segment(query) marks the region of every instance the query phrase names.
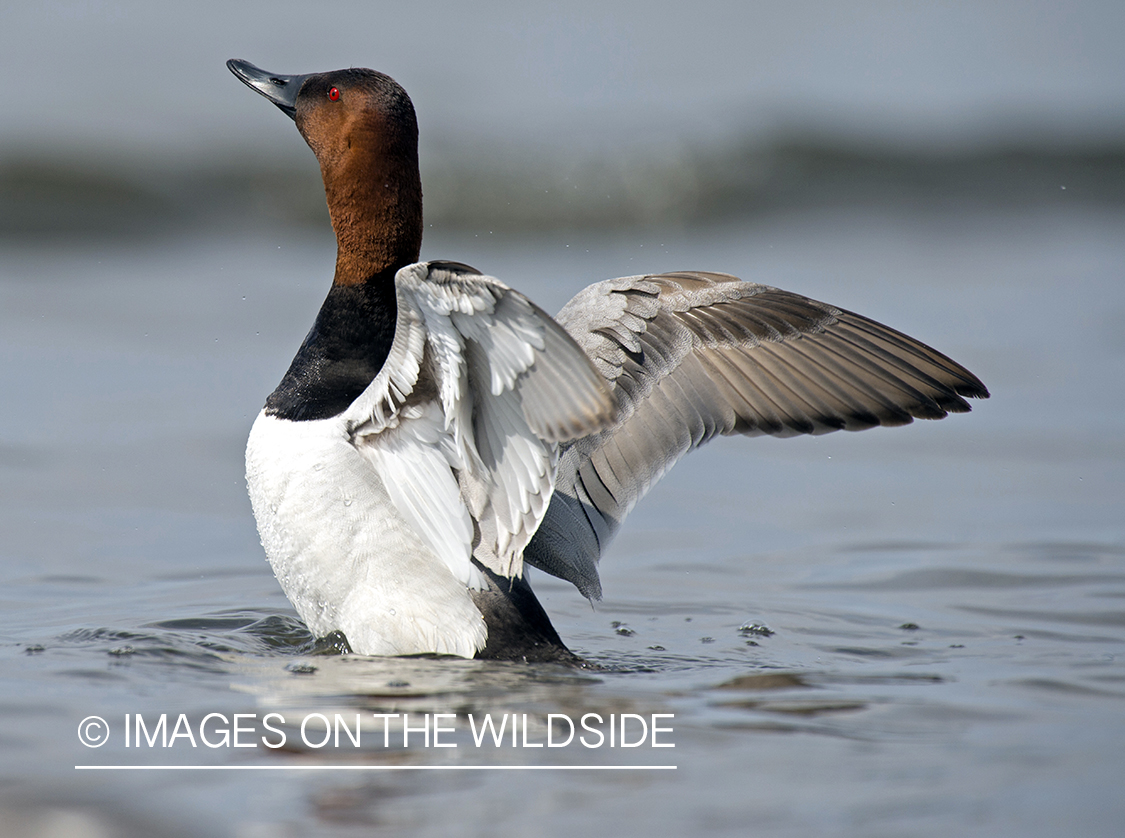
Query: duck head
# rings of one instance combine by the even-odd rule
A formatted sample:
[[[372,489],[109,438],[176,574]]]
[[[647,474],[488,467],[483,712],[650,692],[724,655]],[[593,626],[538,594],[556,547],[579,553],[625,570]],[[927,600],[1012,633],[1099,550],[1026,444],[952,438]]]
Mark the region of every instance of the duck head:
[[[320,163],[330,215],[338,246],[335,285],[356,285],[380,276],[392,276],[399,268],[418,261],[422,235],[422,195],[418,158],[418,131],[415,111],[407,93],[390,76],[368,69],[357,68],[301,75],[272,74],[245,61],[232,59],[226,64],[235,76],[290,116]]]

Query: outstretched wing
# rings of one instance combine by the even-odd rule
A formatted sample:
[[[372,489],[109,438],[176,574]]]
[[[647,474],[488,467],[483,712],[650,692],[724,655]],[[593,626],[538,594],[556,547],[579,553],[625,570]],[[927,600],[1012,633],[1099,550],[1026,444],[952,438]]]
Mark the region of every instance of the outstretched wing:
[[[612,427],[564,446],[550,509],[524,557],[531,564],[574,583],[588,598],[601,596],[596,561],[633,505],[684,455],[717,435],[737,434],[787,436],[908,424],[915,418],[935,419],[971,409],[963,397],[988,397],[986,387],[966,369],[920,342],[869,319],[799,295],[715,273],[687,272],[609,280],[584,289],[557,316],[613,388],[621,410]]]
[[[462,264],[435,262],[404,267],[396,277],[398,311],[395,340],[383,369],[345,414],[350,437],[385,482],[390,499],[404,519],[465,584],[481,588],[485,581],[470,559],[475,558],[496,573],[510,577],[522,573],[522,551],[545,515],[553,488],[559,443],[605,429],[617,414],[612,390],[571,337],[551,318],[518,293]]]

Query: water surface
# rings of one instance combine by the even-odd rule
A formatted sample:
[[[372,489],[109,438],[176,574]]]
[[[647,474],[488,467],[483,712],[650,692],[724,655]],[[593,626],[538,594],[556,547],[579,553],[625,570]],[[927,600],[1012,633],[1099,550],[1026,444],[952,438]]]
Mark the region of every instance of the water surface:
[[[640,505],[602,565],[605,600],[592,606],[564,584],[537,574],[533,581],[562,636],[598,668],[583,670],[437,659],[380,660],[343,656],[307,635],[280,592],[258,547],[242,479],[241,448],[253,416],[286,367],[328,286],[332,241],[287,229],[191,234],[132,244],[6,244],[0,262],[0,476],[2,555],[0,815],[8,834],[349,835],[404,828],[418,835],[646,834],[661,831],[713,835],[1119,835],[1125,819],[1120,789],[1125,754],[1125,546],[1122,438],[1125,292],[1121,210],[1063,203],[1020,210],[961,208],[808,212],[630,235],[427,236],[425,256],[460,259],[507,280],[553,311],[583,284],[608,276],[682,268],[724,269],[860,311],[930,342],[979,373],[995,395],[969,415],[897,429],[801,440],[726,440],[690,457]],[[124,748],[122,719],[271,713],[297,720],[310,713],[513,714],[671,714],[675,749],[476,747],[464,726],[450,738],[458,748],[390,747],[367,735],[361,749],[300,747],[293,727],[286,748]],[[677,765],[675,771],[309,771],[298,767],[343,762],[353,765]],[[99,763],[290,766],[291,771],[87,772],[74,766]],[[105,717],[115,738],[97,751],[81,746],[75,730],[87,715]]]

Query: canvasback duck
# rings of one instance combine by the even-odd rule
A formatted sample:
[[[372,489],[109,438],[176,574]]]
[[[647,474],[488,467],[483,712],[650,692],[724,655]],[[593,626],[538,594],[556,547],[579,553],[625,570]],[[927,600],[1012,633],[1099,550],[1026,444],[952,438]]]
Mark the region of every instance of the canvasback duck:
[[[419,260],[423,226],[416,116],[409,96],[391,77],[365,68],[295,76],[268,73],[242,60],[230,60],[230,71],[292,118],[319,162],[338,248],[333,285],[291,365],[253,424],[245,454],[249,492],[264,549],[286,594],[313,635],[343,634],[354,652],[369,655],[445,654],[467,657],[574,662],[523,575],[525,563],[571,582],[589,599],[601,598],[597,562],[630,509],[679,458],[719,434],[792,436],[905,424],[970,410],[964,397],[988,397],[986,387],[969,371],[926,345],[862,316],[798,295],[724,274],[694,271],[611,279],[583,289],[553,319],[519,292],[461,263]]]

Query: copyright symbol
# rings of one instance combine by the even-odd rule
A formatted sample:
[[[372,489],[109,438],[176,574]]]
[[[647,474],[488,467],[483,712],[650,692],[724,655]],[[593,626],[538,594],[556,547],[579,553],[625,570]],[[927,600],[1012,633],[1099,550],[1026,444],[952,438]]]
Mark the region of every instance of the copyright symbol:
[[[79,723],[78,730],[78,737],[80,742],[87,747],[95,748],[105,744],[109,735],[109,727],[106,721],[98,716],[88,716]]]

